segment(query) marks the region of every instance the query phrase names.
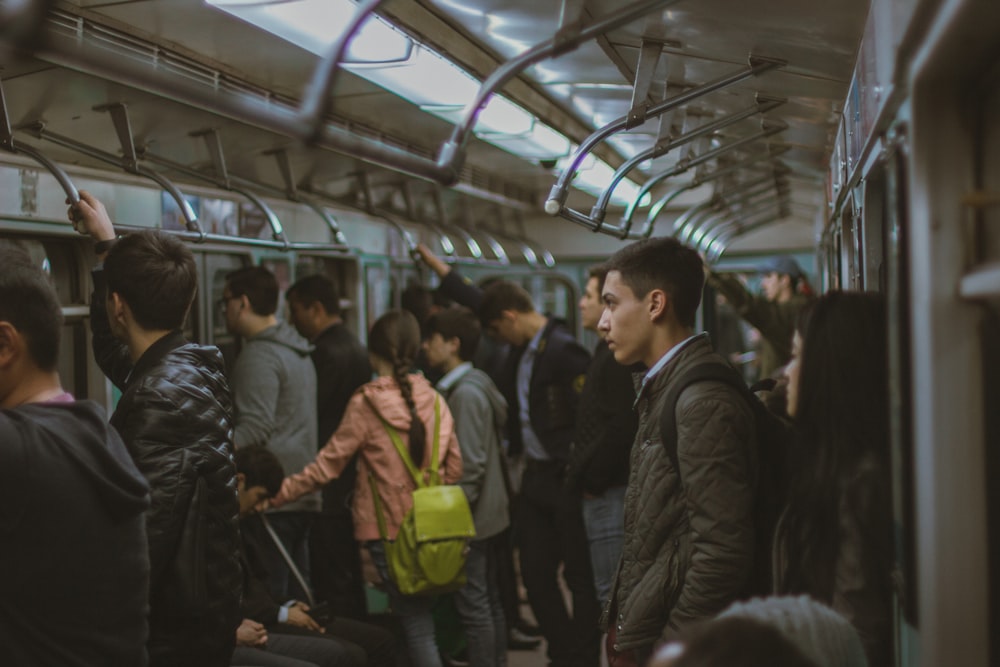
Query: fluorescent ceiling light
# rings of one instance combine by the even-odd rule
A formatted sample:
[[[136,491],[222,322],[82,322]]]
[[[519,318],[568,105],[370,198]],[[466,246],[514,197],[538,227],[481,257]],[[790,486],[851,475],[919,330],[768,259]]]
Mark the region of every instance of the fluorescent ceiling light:
[[[343,68],[415,104],[425,111],[452,123],[457,123],[464,117],[465,109],[474,99],[481,85],[478,80],[444,56],[417,42],[380,17],[372,15],[362,25],[357,35],[351,40]],[[326,54],[332,44],[343,32],[358,6],[351,0],[292,0],[257,4],[250,0],[205,0],[211,5],[321,56]],[[520,106],[499,95],[493,95],[479,115],[473,132],[481,139],[525,159],[554,159],[566,157],[574,147],[564,135],[541,122]],[[619,201],[619,194],[638,187],[627,180],[618,187],[613,201]],[[589,192],[595,189],[586,185],[586,179],[578,177],[573,184]]]

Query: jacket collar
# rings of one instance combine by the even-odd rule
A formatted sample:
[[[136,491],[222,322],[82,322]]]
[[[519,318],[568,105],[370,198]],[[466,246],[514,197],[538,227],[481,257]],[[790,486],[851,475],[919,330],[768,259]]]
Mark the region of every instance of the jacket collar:
[[[188,343],[181,330],[173,330],[156,341],[147,349],[135,364],[125,383],[130,383],[133,378],[141,377],[172,351]]]
[[[707,332],[703,332],[687,339],[670,350],[648,371],[633,374],[633,379],[636,389],[636,398],[633,406],[637,406],[640,400],[648,394],[654,393],[666,385],[676,368],[684,363],[690,357],[711,350],[711,341]]]

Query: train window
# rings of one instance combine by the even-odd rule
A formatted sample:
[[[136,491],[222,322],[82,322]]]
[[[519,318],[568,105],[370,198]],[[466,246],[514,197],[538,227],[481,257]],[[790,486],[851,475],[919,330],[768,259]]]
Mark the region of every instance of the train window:
[[[231,368],[238,352],[238,343],[236,337],[228,332],[222,312],[217,306],[224,291],[226,277],[229,273],[249,264],[249,259],[246,255],[234,254],[211,253],[204,256],[206,288],[202,292],[210,295],[208,320],[209,328],[209,339],[207,343],[217,346],[223,354],[227,368]]]
[[[278,283],[279,295],[277,310],[278,317],[281,317],[284,312],[284,295],[287,290],[292,284],[292,268],[287,258],[283,256],[278,258],[262,258],[259,265],[271,271]]]
[[[861,283],[860,287],[866,290],[882,292],[886,287],[886,273],[883,235],[886,228],[884,207],[885,193],[885,179],[882,167],[878,167],[867,175],[864,193],[865,201],[864,205],[863,228],[860,235],[860,255],[862,259]]]

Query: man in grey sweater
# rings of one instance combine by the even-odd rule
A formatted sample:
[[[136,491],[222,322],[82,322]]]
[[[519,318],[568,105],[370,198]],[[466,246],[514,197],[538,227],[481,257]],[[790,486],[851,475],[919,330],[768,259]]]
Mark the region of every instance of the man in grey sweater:
[[[508,495],[501,444],[501,437],[507,417],[506,401],[491,379],[483,371],[473,368],[471,360],[479,340],[480,326],[477,317],[465,308],[451,308],[430,316],[426,322],[424,348],[429,366],[446,374],[435,385],[446,399],[454,418],[463,461],[463,474],[459,483],[468,497],[476,529],[476,539],[472,541],[466,566],[467,584],[456,593],[456,605],[465,625],[470,663],[474,667],[501,667],[506,665],[507,634],[497,577],[498,549],[506,547],[503,532],[510,524]]]
[[[317,433],[316,398],[316,375],[310,355],[312,347],[292,326],[276,318],[279,290],[274,274],[262,267],[248,267],[227,275],[221,305],[229,331],[243,337],[243,346],[231,374],[236,412],[234,441],[237,448],[260,446],[270,449],[289,473],[300,471],[314,459]],[[320,494],[313,493],[266,516],[306,581],[309,577],[308,539],[311,523],[321,507]],[[258,535],[257,542],[269,546],[262,555],[266,562],[272,593],[276,599],[308,599],[306,593],[293,579],[283,558],[267,535]]]

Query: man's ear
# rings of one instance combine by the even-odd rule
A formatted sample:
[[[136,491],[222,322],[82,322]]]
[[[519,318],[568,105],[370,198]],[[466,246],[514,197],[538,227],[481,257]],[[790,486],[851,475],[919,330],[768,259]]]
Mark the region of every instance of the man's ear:
[[[128,307],[126,303],[119,293],[115,292],[111,292],[109,296],[109,307],[108,309],[109,317],[123,325],[126,324],[126,310]]]
[[[6,321],[0,321],[0,367],[7,367],[19,358],[25,346],[25,342],[23,338],[14,326]]]
[[[650,321],[655,322],[665,316],[669,309],[670,303],[667,293],[659,289],[652,289],[648,296],[648,305]]]

